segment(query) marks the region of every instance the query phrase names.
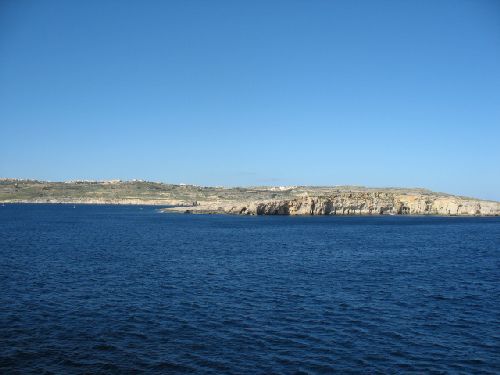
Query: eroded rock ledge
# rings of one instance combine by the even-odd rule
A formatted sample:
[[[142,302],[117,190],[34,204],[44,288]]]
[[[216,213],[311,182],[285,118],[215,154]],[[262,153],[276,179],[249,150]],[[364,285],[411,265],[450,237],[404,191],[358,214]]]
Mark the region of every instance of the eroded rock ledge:
[[[341,193],[315,197],[298,197],[293,199],[260,201],[236,202],[201,202],[197,205],[188,209],[177,207],[165,209],[170,212],[203,213],[220,213],[244,215],[436,215],[465,216],[495,216],[500,215],[500,203],[496,202],[470,199],[453,196],[399,194],[382,192],[352,192],[348,193]]]

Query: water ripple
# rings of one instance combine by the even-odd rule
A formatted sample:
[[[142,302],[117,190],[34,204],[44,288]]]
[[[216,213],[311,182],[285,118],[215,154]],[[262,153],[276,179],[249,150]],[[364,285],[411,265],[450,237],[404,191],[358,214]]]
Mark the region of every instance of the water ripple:
[[[0,212],[0,373],[206,373],[210,374],[259,373],[329,374],[334,373],[500,373],[500,285],[500,218],[375,217],[371,218],[289,218],[165,215],[146,207],[77,206],[7,205]]]

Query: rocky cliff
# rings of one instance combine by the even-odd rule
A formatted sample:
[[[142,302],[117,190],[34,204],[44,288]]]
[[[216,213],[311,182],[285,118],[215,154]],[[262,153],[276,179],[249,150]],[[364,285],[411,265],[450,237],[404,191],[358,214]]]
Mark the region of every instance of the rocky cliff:
[[[247,207],[236,207],[229,209],[230,213],[265,215],[380,215],[384,214],[405,215],[500,215],[500,203],[494,202],[472,200],[456,197],[439,197],[400,195],[389,193],[377,192],[375,193],[346,193],[328,196],[298,198],[291,200],[271,201],[252,204]]]
[[[426,194],[400,194],[380,191],[382,192],[348,192],[314,197],[306,196],[283,200],[251,201],[245,203],[239,202],[201,202],[198,206],[187,209],[183,208],[170,208],[165,211],[181,211],[189,213],[224,213],[246,215],[434,215],[467,216],[493,216],[500,215],[500,202],[484,201],[454,196]]]

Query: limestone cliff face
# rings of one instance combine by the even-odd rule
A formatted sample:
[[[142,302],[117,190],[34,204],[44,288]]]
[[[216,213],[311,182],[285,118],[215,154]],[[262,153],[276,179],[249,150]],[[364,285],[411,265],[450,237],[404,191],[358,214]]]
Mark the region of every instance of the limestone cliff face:
[[[500,215],[500,202],[483,201],[452,196],[398,194],[382,192],[351,192],[319,197],[298,197],[293,199],[261,202],[253,202],[223,207],[219,207],[220,211],[235,214],[258,215],[378,215],[382,214],[411,215]]]

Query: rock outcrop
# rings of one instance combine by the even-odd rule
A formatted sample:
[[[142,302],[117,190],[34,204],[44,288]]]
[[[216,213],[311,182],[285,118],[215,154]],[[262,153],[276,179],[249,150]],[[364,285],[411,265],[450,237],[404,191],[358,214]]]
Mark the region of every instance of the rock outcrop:
[[[453,196],[443,196],[428,194],[398,194],[380,191],[382,192],[359,192],[341,193],[325,196],[311,197],[307,196],[284,200],[252,201],[244,203],[235,202],[201,203],[188,213],[222,213],[244,215],[438,215],[461,216],[495,216],[500,215],[500,202],[484,201]],[[182,209],[172,208],[165,211],[182,211]]]

